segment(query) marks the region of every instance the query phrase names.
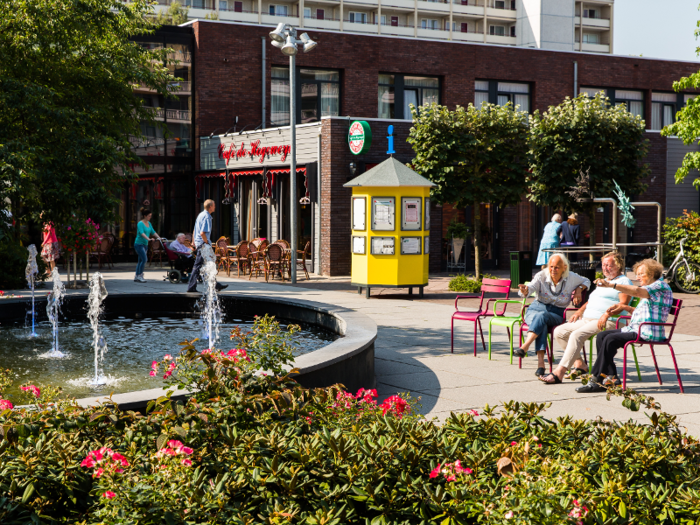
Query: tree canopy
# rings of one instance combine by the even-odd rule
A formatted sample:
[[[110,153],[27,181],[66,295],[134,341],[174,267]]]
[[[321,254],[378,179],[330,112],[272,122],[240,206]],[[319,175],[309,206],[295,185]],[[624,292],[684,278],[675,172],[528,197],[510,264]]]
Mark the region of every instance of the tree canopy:
[[[643,120],[627,111],[624,105],[610,106],[609,100],[601,92],[592,99],[583,93],[574,99],[568,98],[559,105],[550,107],[545,113],[535,112],[531,118],[532,172],[528,180],[529,198],[539,205],[548,205],[566,211],[588,211],[592,232],[595,228],[595,206],[581,202],[570,192],[584,173],[588,181],[587,197],[614,197],[615,180],[628,196],[643,193],[647,187],[640,181],[649,174],[649,167],[642,162],[648,151],[647,142],[644,138],[645,129]],[[595,243],[595,236],[591,234],[591,243]]]
[[[478,240],[481,230],[480,203],[490,203],[502,206],[518,204],[526,190],[526,178],[529,166],[528,123],[526,115],[515,110],[510,104],[503,106],[484,104],[479,109],[471,104],[466,108],[459,106],[453,111],[443,106],[433,105],[416,110],[412,107],[413,123],[408,140],[417,155],[411,165],[415,171],[437,184],[430,194],[437,203],[451,203],[457,207],[474,206],[474,239],[476,275],[480,276],[480,248]]]
[[[700,98],[694,97],[688,101],[684,107],[676,114],[676,122],[665,127],[660,133],[665,136],[677,136],[687,146],[697,144],[700,139]],[[700,152],[695,151],[686,153],[682,163],[675,175],[676,184],[682,183],[692,170],[700,170]],[[700,89],[700,71],[673,83],[674,90],[679,91],[686,89]],[[700,176],[696,176],[692,184],[695,188],[700,190]],[[700,36],[700,30],[697,30],[695,36]]]
[[[133,92],[134,85],[144,85],[161,95],[167,95],[169,82],[174,80],[165,66],[168,60],[165,50],[149,50],[130,41],[133,36],[152,33],[157,26],[149,19],[154,10],[146,0],[136,0],[127,4],[117,0],[0,0],[0,162],[0,202],[10,201],[16,219],[37,219],[44,210],[44,221],[60,222],[69,219],[74,212],[101,222],[112,218],[116,192],[134,175],[130,168],[139,162],[131,149],[130,138],[141,137],[141,120],[157,125],[153,114]]]

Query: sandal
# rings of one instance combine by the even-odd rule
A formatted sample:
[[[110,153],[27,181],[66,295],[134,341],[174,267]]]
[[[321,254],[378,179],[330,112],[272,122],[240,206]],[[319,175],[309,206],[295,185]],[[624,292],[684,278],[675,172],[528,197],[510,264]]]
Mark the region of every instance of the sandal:
[[[513,350],[513,354],[518,357],[521,358],[522,358],[526,357],[527,353],[527,351],[522,349],[523,348],[518,348]]]
[[[553,373],[550,373],[546,375],[541,375],[539,378],[542,382],[549,385],[562,383],[561,379]]]
[[[589,374],[589,370],[576,367],[572,370],[583,375],[585,375]]]
[[[545,368],[543,367],[541,367],[536,370],[535,375],[538,377],[543,376],[545,373]]]

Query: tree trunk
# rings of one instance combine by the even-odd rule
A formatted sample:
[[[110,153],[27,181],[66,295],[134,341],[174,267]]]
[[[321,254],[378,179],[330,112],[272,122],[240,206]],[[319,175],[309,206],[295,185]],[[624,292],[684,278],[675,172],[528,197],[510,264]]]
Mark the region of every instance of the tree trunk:
[[[65,251],[64,249],[64,253],[67,259],[67,287],[70,288],[71,286],[71,275],[70,254],[71,252],[66,249]]]
[[[475,257],[475,276],[478,281],[481,277],[481,264],[480,241],[481,226],[480,205],[480,201],[475,201],[473,204],[474,215],[473,228],[474,249]]]
[[[90,284],[89,283],[90,279],[89,274],[89,251],[90,250],[86,251],[86,257],[85,261],[86,267],[86,283]]]
[[[592,247],[596,245],[596,216],[597,204],[592,203],[590,207],[589,216],[589,245]],[[592,261],[594,260],[594,254],[590,252],[589,256],[589,260]]]
[[[74,288],[77,288],[77,267],[78,257],[77,252],[78,251],[74,252],[73,263],[73,280]]]

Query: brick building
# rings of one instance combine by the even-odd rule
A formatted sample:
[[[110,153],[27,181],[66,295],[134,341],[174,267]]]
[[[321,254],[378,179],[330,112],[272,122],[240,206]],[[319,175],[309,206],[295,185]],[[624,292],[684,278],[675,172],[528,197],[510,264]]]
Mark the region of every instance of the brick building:
[[[310,36],[320,45],[309,54],[297,54],[297,121],[303,126],[314,124],[319,139],[317,154],[299,162],[301,182],[318,191],[305,211],[312,236],[299,236],[312,241],[314,271],[327,275],[349,274],[350,228],[350,192],[341,186],[350,178],[386,158],[386,128],[393,125],[398,160],[409,162],[413,152],[405,141],[411,124],[406,118],[408,104],[435,101],[452,108],[486,100],[497,104],[512,101],[527,111],[544,110],[582,91],[594,93],[602,88],[613,102],[626,104],[630,111],[646,119],[650,148],[647,160],[651,168],[648,191],[636,200],[661,202],[664,216],[678,215],[684,209],[700,209],[700,198],[695,190],[673,185],[673,175],[686,148],[676,139],[662,138],[657,131],[672,120],[691,94],[674,94],[672,81],[697,71],[699,64],[642,58],[415,39],[308,30]],[[240,239],[253,231],[242,223],[255,216],[267,224],[265,234],[284,236],[284,202],[280,211],[276,203],[286,176],[281,158],[276,160],[277,180],[271,188],[267,161],[258,164],[254,173],[244,164],[202,166],[203,141],[226,139],[220,133],[235,127],[230,137],[249,144],[264,135],[289,133],[285,114],[290,104],[288,59],[269,43],[269,27],[200,20],[189,23],[194,32],[193,69],[195,172],[199,202],[207,196],[220,200],[232,195],[229,208],[220,208],[218,232]],[[541,231],[553,211],[525,203],[500,210],[488,204],[483,205],[490,236],[486,265],[506,267],[509,250],[537,250]],[[472,210],[456,210],[447,205],[432,209],[431,271],[446,267],[445,229],[453,216],[470,223]],[[351,120],[368,120],[375,140],[368,154],[353,156],[347,147],[347,131]],[[639,209],[635,231],[621,231],[619,242],[656,240],[656,213],[650,209]],[[253,205],[243,217],[243,189],[248,181],[248,202],[268,199],[268,209],[254,214]],[[602,225],[598,241],[610,240],[609,209],[603,210],[596,221]],[[319,184],[308,184],[308,175],[315,172]]]

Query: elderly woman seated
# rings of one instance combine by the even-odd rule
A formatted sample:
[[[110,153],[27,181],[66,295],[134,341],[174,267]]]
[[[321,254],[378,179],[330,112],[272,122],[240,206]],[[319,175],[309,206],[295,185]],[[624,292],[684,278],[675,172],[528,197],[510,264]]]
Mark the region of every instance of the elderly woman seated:
[[[192,257],[192,249],[184,245],[185,240],[186,238],[184,233],[178,233],[176,240],[170,243],[169,249],[176,252],[180,253],[188,257]]]
[[[647,259],[635,264],[633,270],[641,286],[618,284],[602,280],[596,282],[598,287],[611,288],[627,295],[642,298],[636,308],[625,305],[617,304],[608,309],[609,315],[618,315],[624,312],[632,312],[632,316],[628,325],[620,329],[602,331],[596,336],[597,357],[591,372],[592,376],[589,383],[576,389],[577,392],[584,393],[601,392],[606,390],[605,384],[619,384],[616,366],[614,360],[617,350],[640,335],[642,339],[651,342],[663,341],[666,337],[663,326],[653,325],[640,326],[644,323],[665,323],[673,303],[672,291],[667,283],[660,279],[663,273],[663,265],[652,259]]]
[[[559,365],[549,374],[541,376],[540,379],[547,384],[557,384],[561,382],[568,369],[573,368],[583,373],[588,373],[581,359],[581,353],[584,349],[584,345],[591,337],[604,330],[611,330],[615,328],[615,322],[617,318],[608,313],[608,309],[617,304],[623,306],[629,304],[630,296],[621,292],[616,286],[633,284],[623,273],[624,267],[624,258],[617,252],[610,252],[602,257],[602,268],[607,282],[616,287],[597,287],[590,295],[586,304],[580,307],[571,317],[568,322],[557,327],[554,331],[554,338],[565,351]]]
[[[536,373],[538,377],[544,375],[544,354],[546,347],[549,327],[557,326],[564,323],[564,310],[573,300],[576,307],[582,303],[582,292],[590,287],[590,280],[575,273],[569,271],[569,261],[563,253],[554,253],[549,259],[547,268],[537,273],[529,285],[519,285],[519,293],[521,297],[532,293],[536,293],[536,300],[526,309],[525,320],[528,326],[528,332],[524,344],[513,353],[519,357],[525,357],[530,346],[534,343],[538,359],[538,367]]]

